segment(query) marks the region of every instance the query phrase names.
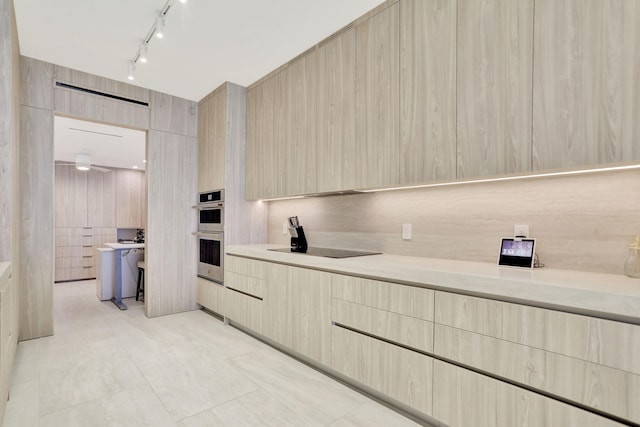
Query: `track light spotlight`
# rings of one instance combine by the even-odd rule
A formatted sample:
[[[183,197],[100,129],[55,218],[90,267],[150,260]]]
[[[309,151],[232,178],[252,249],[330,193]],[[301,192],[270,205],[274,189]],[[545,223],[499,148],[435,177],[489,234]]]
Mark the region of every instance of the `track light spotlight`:
[[[135,67],[133,61],[129,61],[128,68],[128,79],[130,80],[134,80],[134,75]]]
[[[142,63],[146,63],[147,61],[147,44],[143,42],[141,45],[139,52],[139,61]]]
[[[164,18],[161,13],[156,19],[155,34],[157,38],[163,38],[164,36]]]

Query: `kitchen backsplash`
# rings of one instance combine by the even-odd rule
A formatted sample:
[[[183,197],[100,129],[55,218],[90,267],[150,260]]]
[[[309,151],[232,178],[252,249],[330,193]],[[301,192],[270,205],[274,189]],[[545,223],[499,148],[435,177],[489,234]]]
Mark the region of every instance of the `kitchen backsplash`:
[[[310,246],[371,250],[392,254],[489,262],[496,262],[500,236],[513,236],[513,224],[529,224],[530,236],[537,238],[537,252],[542,263],[551,268],[622,274],[628,246],[634,235],[640,233],[640,170],[636,169],[518,180],[475,183],[408,190],[340,196],[317,197],[269,202],[269,242],[288,245],[289,237],[282,234],[282,225],[288,216],[297,215],[305,229]],[[412,238],[409,242],[402,239],[402,223],[412,223]]]

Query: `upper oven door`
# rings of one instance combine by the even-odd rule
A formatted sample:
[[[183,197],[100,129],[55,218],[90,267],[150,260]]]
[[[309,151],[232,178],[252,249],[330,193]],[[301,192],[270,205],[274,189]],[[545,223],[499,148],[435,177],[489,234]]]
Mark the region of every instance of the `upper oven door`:
[[[222,203],[209,206],[199,206],[198,209],[199,220],[198,231],[213,232],[224,232],[224,207]]]

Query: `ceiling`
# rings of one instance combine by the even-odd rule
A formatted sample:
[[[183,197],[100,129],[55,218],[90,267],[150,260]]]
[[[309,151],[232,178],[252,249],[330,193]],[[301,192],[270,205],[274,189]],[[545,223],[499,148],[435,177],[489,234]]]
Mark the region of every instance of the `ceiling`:
[[[26,56],[195,101],[198,101],[225,81],[247,86],[341,28],[382,2],[378,0],[189,0],[184,5],[176,0],[167,14],[164,39],[152,38],[148,48],[148,63],[136,65],[134,82],[127,81],[127,62],[135,57],[142,40],[153,26],[155,18],[167,0],[58,0],[54,1],[32,0],[14,0],[21,54]]]
[[[141,170],[145,170],[145,162],[146,132],[142,131],[56,116],[54,122],[54,160],[75,163],[75,154],[90,154],[92,165],[130,169],[134,166]]]

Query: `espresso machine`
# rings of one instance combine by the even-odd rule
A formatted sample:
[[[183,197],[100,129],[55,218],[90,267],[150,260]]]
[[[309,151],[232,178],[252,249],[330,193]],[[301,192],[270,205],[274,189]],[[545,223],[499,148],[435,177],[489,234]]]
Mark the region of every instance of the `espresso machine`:
[[[288,218],[289,228],[289,232],[291,236],[291,252],[296,252],[307,253],[308,246],[303,227],[299,223],[298,216],[293,216]]]

